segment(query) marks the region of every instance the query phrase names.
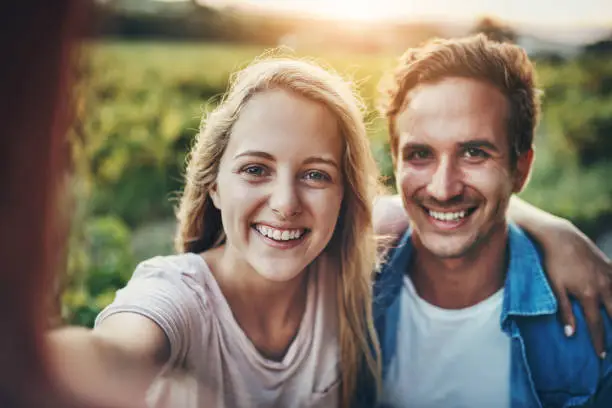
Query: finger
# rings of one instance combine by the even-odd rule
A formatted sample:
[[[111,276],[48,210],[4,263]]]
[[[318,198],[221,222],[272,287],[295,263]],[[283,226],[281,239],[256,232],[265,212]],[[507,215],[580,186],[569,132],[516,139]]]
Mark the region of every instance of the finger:
[[[595,350],[600,357],[605,357],[604,334],[603,320],[602,319],[599,307],[599,300],[595,297],[589,297],[581,301],[583,308],[587,324]]]
[[[601,302],[604,306],[608,316],[612,316],[612,282],[607,276],[600,285],[600,290]]]
[[[612,292],[607,292],[606,296],[604,297],[602,301],[606,310],[606,313],[609,315],[607,316],[612,316]]]
[[[567,337],[571,337],[575,332],[575,318],[572,309],[571,303],[565,291],[560,291],[557,295],[557,299],[558,303],[560,316],[562,321],[564,325],[564,332]]]

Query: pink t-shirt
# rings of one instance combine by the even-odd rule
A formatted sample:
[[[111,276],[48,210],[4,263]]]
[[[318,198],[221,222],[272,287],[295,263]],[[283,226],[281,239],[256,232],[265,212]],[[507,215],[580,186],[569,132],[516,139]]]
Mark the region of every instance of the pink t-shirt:
[[[334,272],[325,267],[326,263],[322,257],[310,266],[306,308],[300,328],[282,361],[273,361],[262,357],[237,323],[226,300],[204,259],[198,254],[188,253],[150,259],[140,264],[125,288],[118,291],[114,302],[102,311],[96,320],[96,326],[111,314],[122,312],[137,313],[150,319],[161,327],[169,339],[171,350],[170,360],[149,389],[148,400],[151,407],[211,407],[220,408],[283,407],[318,408],[338,406],[339,368],[338,324]]]

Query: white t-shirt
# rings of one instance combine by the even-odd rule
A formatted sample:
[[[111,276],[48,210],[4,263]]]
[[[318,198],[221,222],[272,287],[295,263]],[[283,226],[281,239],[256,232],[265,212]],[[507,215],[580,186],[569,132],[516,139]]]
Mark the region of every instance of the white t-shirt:
[[[321,408],[337,406],[339,385],[339,361],[338,330],[333,271],[324,270],[324,263],[321,259],[310,269],[305,312],[298,332],[282,361],[272,361],[262,357],[237,323],[218,285],[205,261],[199,254],[187,254],[153,258],[140,264],[126,287],[117,292],[115,300],[96,318],[96,325],[112,314],[120,312],[133,312],[148,317],[162,328],[170,341],[171,355],[166,368],[150,388],[147,398],[151,407],[206,407],[223,408],[280,407]]]
[[[451,310],[436,307],[419,297],[410,278],[405,276],[400,300],[401,304],[395,356],[392,360],[384,381],[383,401],[392,407],[429,408],[500,408],[509,407],[510,393],[510,338],[501,331],[500,321],[503,299],[503,288],[484,301],[465,309]]]

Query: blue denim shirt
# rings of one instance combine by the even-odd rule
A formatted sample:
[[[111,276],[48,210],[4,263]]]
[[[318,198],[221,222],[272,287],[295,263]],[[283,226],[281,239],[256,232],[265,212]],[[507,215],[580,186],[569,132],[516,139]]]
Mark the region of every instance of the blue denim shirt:
[[[567,339],[557,315],[557,302],[545,275],[540,254],[531,239],[517,226],[510,224],[508,236],[509,259],[500,324],[500,329],[511,338],[511,407],[562,407],[583,406],[612,408],[612,324],[610,319],[603,311],[605,318],[606,348],[609,352],[605,360],[601,360],[595,353],[581,308],[574,301],[573,308],[577,325],[574,336]],[[407,231],[391,252],[374,285],[374,318],[382,350],[383,366],[383,378],[397,347],[402,347],[396,344],[401,292],[404,275],[410,265],[412,248],[411,231]]]

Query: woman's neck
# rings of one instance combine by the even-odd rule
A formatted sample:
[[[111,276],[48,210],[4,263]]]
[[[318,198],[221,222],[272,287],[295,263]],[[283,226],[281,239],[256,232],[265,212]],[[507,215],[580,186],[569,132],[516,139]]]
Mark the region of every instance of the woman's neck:
[[[290,281],[278,282],[272,281],[261,276],[245,261],[232,253],[231,249],[225,245],[206,252],[203,255],[211,270],[238,323],[249,338],[264,356],[271,358],[283,356],[297,332],[306,309],[308,274],[306,270]]]

